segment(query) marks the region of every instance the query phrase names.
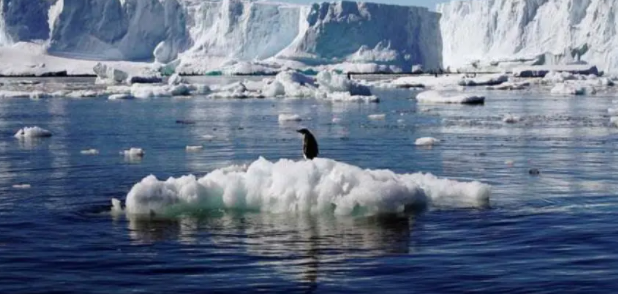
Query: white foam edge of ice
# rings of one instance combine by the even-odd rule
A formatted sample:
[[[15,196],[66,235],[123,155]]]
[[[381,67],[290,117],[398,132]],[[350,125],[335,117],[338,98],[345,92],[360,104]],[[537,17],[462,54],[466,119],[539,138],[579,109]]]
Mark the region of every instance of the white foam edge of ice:
[[[319,158],[309,161],[292,161],[285,158],[273,163],[261,157],[251,164],[242,166],[231,166],[213,171],[201,178],[191,175],[159,181],[154,175],[147,176],[132,187],[126,198],[126,213],[134,215],[176,215],[198,210],[213,209],[254,210],[273,213],[287,213],[308,212],[312,213],[331,212],[337,215],[366,215],[402,212],[411,207],[425,207],[429,205],[440,207],[463,208],[480,208],[489,206],[491,186],[475,181],[471,182],[460,182],[447,179],[440,179],[433,175],[420,173],[408,174],[397,174],[389,170],[370,170],[324,158]]]
[[[302,121],[302,117],[300,115],[296,114],[283,113],[278,115],[278,121],[281,122]]]

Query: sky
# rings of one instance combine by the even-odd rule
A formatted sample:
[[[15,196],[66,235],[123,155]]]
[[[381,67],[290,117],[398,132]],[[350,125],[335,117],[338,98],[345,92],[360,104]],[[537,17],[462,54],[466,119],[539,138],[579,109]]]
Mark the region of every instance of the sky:
[[[448,0],[364,0],[364,2],[386,3],[403,5],[414,6],[423,6],[428,7],[433,10],[434,10],[436,4],[443,2],[448,2]],[[323,1],[330,2],[330,0],[278,0],[282,2],[300,3],[304,3],[323,2]]]

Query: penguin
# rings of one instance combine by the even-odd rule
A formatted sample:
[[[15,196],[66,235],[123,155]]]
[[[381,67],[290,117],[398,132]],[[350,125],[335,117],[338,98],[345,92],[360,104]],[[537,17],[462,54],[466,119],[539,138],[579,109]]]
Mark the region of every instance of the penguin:
[[[310,131],[304,128],[303,129],[297,130],[297,132],[303,134],[304,138],[303,139],[303,154],[305,159],[307,159],[311,160],[316,157],[317,157],[319,153],[317,140],[315,138]]]

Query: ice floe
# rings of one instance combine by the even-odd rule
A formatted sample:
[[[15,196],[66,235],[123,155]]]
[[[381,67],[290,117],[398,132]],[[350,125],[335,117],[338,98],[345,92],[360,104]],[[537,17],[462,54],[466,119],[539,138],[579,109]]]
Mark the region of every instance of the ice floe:
[[[338,215],[369,215],[383,213],[402,212],[411,207],[421,207],[432,206],[456,208],[469,207],[485,207],[489,204],[490,186],[479,182],[461,182],[438,178],[430,174],[417,173],[413,174],[397,174],[389,170],[371,170],[324,158],[319,158],[309,161],[295,161],[284,159],[274,162],[261,158],[246,166],[232,166],[212,171],[201,178],[191,175],[161,181],[151,174],[133,186],[126,198],[126,212],[133,215],[176,215],[188,212],[210,209],[256,210],[273,213],[292,213],[303,212],[318,213],[329,212]]]
[[[53,136],[51,132],[45,129],[36,126],[32,127],[25,127],[17,131],[17,132],[14,136],[14,137],[19,138],[36,138],[49,137]]]

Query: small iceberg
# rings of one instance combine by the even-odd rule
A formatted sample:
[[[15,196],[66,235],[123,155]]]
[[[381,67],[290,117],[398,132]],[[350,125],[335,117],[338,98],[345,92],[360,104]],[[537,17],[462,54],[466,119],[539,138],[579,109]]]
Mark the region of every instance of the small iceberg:
[[[21,139],[26,138],[38,138],[51,137],[52,133],[49,131],[36,126],[32,127],[25,127],[19,130],[14,136]]]
[[[437,139],[432,137],[421,137],[423,138],[419,138],[415,141],[415,145],[418,146],[432,146],[440,142],[441,141]]]

